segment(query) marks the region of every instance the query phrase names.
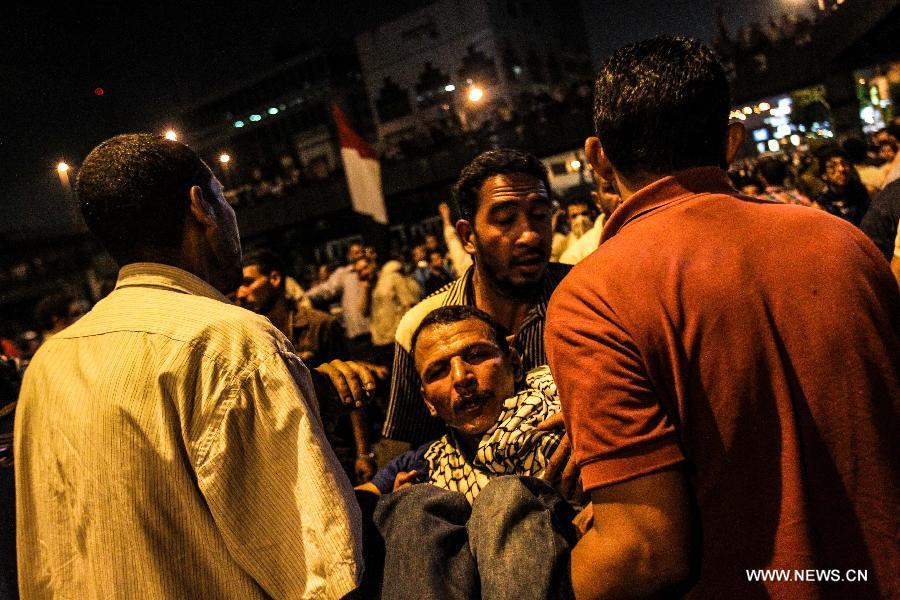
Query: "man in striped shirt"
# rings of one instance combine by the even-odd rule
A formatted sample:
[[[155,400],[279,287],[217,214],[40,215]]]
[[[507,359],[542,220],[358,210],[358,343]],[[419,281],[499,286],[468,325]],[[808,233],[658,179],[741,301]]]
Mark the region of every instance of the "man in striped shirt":
[[[241,250],[235,216],[210,170],[189,147],[156,135],[120,135],[101,144],[86,157],[78,177],[78,200],[87,225],[122,267],[115,290],[79,321],[46,341],[26,371],[17,411],[15,437],[19,586],[23,598],[67,597],[216,598],[341,598],[356,587],[362,573],[360,512],[349,484],[323,434],[314,381],[286,338],[266,318],[228,303],[222,292],[235,289],[241,281]],[[348,383],[359,393],[364,382],[350,376]]]
[[[481,154],[463,169],[453,189],[457,216],[456,229],[465,251],[473,257],[475,263],[461,277],[413,307],[402,319],[397,330],[391,393],[384,430],[385,437],[410,442],[414,448],[441,435],[443,424],[428,414],[421,400],[420,381],[410,351],[411,336],[426,315],[436,308],[451,305],[473,305],[486,312],[514,335],[512,344],[522,358],[524,369],[529,370],[546,363],[543,338],[545,312],[549,298],[570,267],[553,263],[548,265],[552,240],[551,217],[553,209],[546,169],[535,156],[513,150],[491,150]]]

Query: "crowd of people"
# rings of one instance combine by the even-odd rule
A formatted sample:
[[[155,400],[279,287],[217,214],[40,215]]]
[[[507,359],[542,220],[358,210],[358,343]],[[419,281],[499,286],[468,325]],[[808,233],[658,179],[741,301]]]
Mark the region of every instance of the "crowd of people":
[[[380,160],[387,166],[409,160],[426,158],[449,147],[455,147],[474,156],[480,148],[521,146],[527,134],[545,127],[552,127],[558,118],[567,114],[582,115],[587,123],[590,114],[591,84],[585,80],[570,83],[554,85],[547,91],[519,93],[509,101],[500,98],[485,101],[485,105],[471,111],[470,122],[464,126],[457,112],[448,105],[443,117],[393,136],[377,145]],[[331,165],[323,158],[303,166],[298,157],[286,152],[278,160],[268,164],[251,167],[241,174],[231,173],[224,197],[235,207],[288,196],[299,187],[320,184],[337,175],[337,165]]]
[[[3,342],[0,453],[4,503],[2,507],[0,597],[442,598],[769,597],[900,597],[900,234],[900,190],[896,124],[866,141],[735,163],[745,129],[730,122],[726,72],[710,50],[693,40],[669,36],[625,46],[603,64],[594,92],[594,132],[586,132],[585,154],[594,183],[556,202],[543,163],[522,150],[496,149],[480,153],[458,174],[450,203],[439,206],[441,230],[386,258],[364,243],[350,243],[343,265],[322,265],[308,282],[268,247],[242,250],[235,215],[218,180],[187,145],[148,134],[118,135],[94,148],[79,171],[76,194],[85,222],[121,267],[116,283],[90,311],[74,297],[61,295],[40,304],[42,342],[36,352]],[[788,573],[788,580],[750,576],[762,569]],[[805,576],[806,572],[839,573],[828,580]]]

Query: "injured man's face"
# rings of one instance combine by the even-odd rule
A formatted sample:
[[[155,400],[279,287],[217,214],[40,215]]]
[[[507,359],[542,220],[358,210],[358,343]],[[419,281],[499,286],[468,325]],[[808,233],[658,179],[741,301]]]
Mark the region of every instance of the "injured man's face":
[[[499,347],[490,325],[474,317],[450,323],[435,323],[420,331],[415,346],[415,364],[421,378],[424,401],[431,415],[439,417],[449,426],[470,439],[477,439],[497,422],[505,399],[515,394],[515,385],[521,374],[521,365],[514,350]]]

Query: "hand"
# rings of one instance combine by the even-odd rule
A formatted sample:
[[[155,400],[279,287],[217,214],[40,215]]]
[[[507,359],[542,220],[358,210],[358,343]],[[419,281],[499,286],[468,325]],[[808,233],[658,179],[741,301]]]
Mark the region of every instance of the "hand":
[[[371,481],[377,471],[377,465],[375,459],[367,455],[359,455],[356,460],[354,467],[356,478],[356,482],[358,485]]]
[[[451,210],[449,206],[446,202],[441,202],[438,206],[438,211],[440,215],[442,221],[444,225],[452,225],[451,214]]]
[[[371,394],[377,387],[376,379],[384,379],[387,374],[387,368],[359,361],[344,361],[336,359],[316,367],[313,371],[313,381],[317,395],[320,399],[329,398],[340,407],[347,408],[360,408],[371,398]]]
[[[567,432],[562,438],[559,445],[553,455],[549,459],[541,477],[556,488],[562,496],[568,500],[578,503],[583,495],[580,482],[580,471],[572,455],[572,449]],[[549,431],[561,429],[565,426],[562,413],[556,413],[537,426],[538,431]]]
[[[418,474],[416,470],[405,472],[399,472],[395,479],[393,490],[395,492],[399,490],[413,485]]]

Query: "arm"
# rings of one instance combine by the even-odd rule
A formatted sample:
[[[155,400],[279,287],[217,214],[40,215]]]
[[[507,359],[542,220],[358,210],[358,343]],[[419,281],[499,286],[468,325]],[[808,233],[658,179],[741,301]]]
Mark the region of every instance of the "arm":
[[[449,257],[453,265],[453,269],[457,277],[461,277],[466,270],[472,265],[472,257],[465,251],[456,231],[455,227],[451,220],[450,210],[446,203],[439,204],[439,210],[441,214],[443,234]]]
[[[571,575],[577,598],[646,596],[667,591],[687,578],[694,559],[690,539],[693,523],[688,507],[688,494],[680,466],[683,461],[676,428],[647,374],[641,352],[614,309],[615,294],[609,292],[600,281],[584,281],[578,275],[588,276],[576,270],[556,291],[548,309],[545,337],[548,360],[554,374],[575,462],[580,466],[582,486],[592,494],[594,525],[572,552]]]
[[[343,267],[336,270],[326,281],[311,288],[306,293],[306,297],[313,303],[318,303],[331,302],[339,298],[343,292],[345,268]]]
[[[367,482],[375,475],[377,468],[374,456],[370,451],[368,439],[368,420],[363,409],[356,409],[352,411],[350,416],[357,456],[355,463],[355,473],[358,482],[362,483]]]
[[[571,577],[576,599],[645,597],[664,592],[672,593],[674,588],[688,580],[691,572],[691,523],[687,488],[681,470],[666,470],[595,490],[592,494],[593,526],[581,539],[571,553]]]
[[[355,588],[362,572],[361,524],[359,510],[351,487],[325,438],[315,404],[316,400],[307,371],[295,356],[276,353],[241,377],[222,398],[215,422],[208,425],[195,446],[197,481],[233,560],[270,596],[340,598]]]

